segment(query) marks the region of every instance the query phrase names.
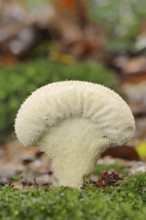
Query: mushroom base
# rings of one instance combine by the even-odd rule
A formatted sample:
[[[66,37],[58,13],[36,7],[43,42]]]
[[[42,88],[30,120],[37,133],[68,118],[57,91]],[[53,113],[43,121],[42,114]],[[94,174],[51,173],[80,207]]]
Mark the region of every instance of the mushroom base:
[[[110,144],[109,139],[99,129],[97,124],[86,118],[78,117],[70,118],[64,120],[60,122],[55,126],[50,127],[48,131],[38,145],[40,146],[42,151],[46,153],[52,161],[52,165],[54,172],[54,174],[58,180],[59,184],[60,185],[72,187],[76,187],[78,188],[82,186],[83,182],[83,177],[88,176],[93,170],[96,164],[96,160],[100,155]]]

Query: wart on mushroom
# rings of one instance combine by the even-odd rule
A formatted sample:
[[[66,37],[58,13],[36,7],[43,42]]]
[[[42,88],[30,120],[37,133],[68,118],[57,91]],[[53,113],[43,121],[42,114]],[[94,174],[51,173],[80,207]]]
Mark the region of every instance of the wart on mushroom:
[[[16,134],[21,143],[26,146],[35,145],[39,146],[41,150],[45,152],[52,161],[52,166],[56,177],[60,185],[75,187],[81,187],[83,183],[83,178],[91,173],[96,165],[96,161],[102,152],[110,146],[116,144],[124,144],[133,137],[135,129],[135,124],[133,116],[129,107],[121,97],[110,89],[100,85],[81,81],[64,81],[50,84],[40,88],[31,94],[23,104],[18,112],[15,123],[15,128]]]

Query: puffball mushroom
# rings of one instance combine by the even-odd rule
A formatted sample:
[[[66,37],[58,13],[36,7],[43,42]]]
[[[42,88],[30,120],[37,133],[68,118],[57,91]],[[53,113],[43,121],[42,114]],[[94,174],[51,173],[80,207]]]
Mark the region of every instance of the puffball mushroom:
[[[80,188],[83,183],[83,178],[89,175],[95,167],[97,159],[103,151],[112,145],[123,144],[130,140],[133,137],[135,129],[135,121],[130,109],[123,99],[113,91],[101,85],[88,82],[78,81],[66,81],[49,84],[38,89],[30,95],[22,105],[18,112],[15,123],[15,128],[16,134],[21,143],[26,146],[35,145],[39,146],[41,150],[45,152],[52,161],[52,166],[56,177],[60,185]]]

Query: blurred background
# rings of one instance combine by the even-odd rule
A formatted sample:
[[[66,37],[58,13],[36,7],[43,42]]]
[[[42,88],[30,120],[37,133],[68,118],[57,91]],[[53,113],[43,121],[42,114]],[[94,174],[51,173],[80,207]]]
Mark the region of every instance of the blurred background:
[[[146,156],[146,0],[128,0],[93,0],[89,1],[85,0],[0,0],[0,165],[0,174],[19,170],[28,169],[28,165],[35,163],[34,167],[38,170],[39,165],[41,170],[44,165],[46,170],[49,162],[43,162],[47,160],[44,155],[41,163],[42,154],[35,148],[21,148],[19,143],[16,139],[13,126],[16,114],[21,104],[33,90],[39,87],[52,82],[57,81],[74,79],[79,80],[89,81],[102,84],[112,89],[120,94],[130,106],[136,120],[136,133],[134,138],[127,145],[116,148],[116,150],[111,149],[103,155],[108,155],[129,160],[145,160]]]

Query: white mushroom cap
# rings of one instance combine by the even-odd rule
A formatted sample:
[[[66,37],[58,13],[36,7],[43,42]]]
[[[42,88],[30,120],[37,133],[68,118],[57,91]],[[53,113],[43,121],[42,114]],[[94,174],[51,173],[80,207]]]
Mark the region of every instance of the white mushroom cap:
[[[56,177],[61,185],[80,187],[82,183],[83,176],[90,174],[94,168],[96,160],[105,149],[114,144],[123,144],[130,140],[133,137],[135,129],[135,122],[130,109],[123,99],[117,94],[108,88],[101,85],[87,82],[77,81],[65,81],[50,84],[40,88],[31,94],[28,98],[22,105],[18,112],[15,123],[15,128],[16,134],[21,143],[27,146],[34,145],[38,145],[40,149],[46,152],[52,160],[52,164]]]

